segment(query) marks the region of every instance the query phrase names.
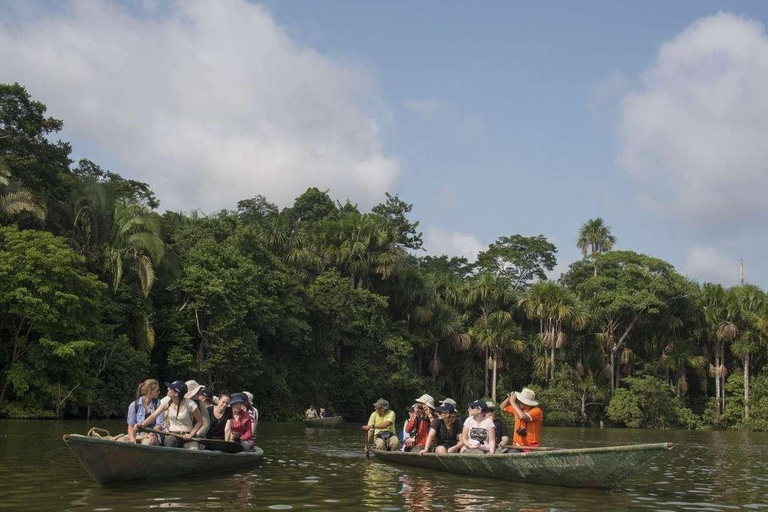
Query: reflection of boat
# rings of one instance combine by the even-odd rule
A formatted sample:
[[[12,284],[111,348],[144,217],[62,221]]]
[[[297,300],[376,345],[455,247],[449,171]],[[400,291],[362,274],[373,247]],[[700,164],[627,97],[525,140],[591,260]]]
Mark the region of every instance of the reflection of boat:
[[[330,417],[304,420],[307,427],[324,428],[333,428],[343,423],[343,418],[340,416],[333,416],[335,417]]]
[[[610,447],[544,450],[527,453],[515,453],[490,455],[438,454],[433,453],[422,455],[415,453],[374,450],[375,455],[384,461],[467,475],[538,484],[591,488],[612,488],[665,451],[671,449],[671,443],[658,443]]]
[[[161,478],[219,471],[231,470],[260,463],[263,458],[263,450],[257,447],[253,451],[232,454],[211,450],[190,450],[160,446],[152,446],[120,442],[75,434],[63,436],[63,440],[94,479],[100,483],[140,479]]]

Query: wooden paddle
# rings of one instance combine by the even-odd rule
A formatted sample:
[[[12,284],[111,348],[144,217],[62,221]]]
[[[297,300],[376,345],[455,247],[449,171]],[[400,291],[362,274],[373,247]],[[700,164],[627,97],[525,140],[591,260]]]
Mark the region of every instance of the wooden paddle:
[[[526,446],[508,445],[503,448],[513,449],[521,451],[525,450],[538,451],[545,451],[558,450],[562,448],[548,447],[542,447]]]
[[[176,438],[188,442],[193,441],[223,452],[233,454],[242,452],[244,449],[240,443],[226,441],[218,439],[193,438],[188,440],[184,439],[184,435],[145,427],[137,426],[137,430],[175,437]]]
[[[366,459],[370,459],[369,435],[369,430],[364,430],[365,440],[365,453]]]

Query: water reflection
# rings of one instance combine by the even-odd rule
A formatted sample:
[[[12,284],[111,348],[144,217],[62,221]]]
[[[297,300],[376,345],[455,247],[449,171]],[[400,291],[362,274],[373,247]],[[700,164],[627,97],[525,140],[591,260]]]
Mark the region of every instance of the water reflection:
[[[491,511],[496,510],[720,510],[730,508],[768,508],[768,434],[670,431],[547,429],[546,444],[570,447],[669,441],[677,444],[674,450],[656,460],[649,468],[613,492],[538,486],[460,476],[386,464],[373,459],[364,459],[362,433],[354,426],[338,429],[308,429],[301,425],[260,424],[258,441],[267,454],[264,464],[247,472],[104,486],[95,485],[60,440],[63,433],[88,431],[87,422],[0,421],[0,510],[128,511],[143,510],[296,510],[300,509],[339,510]],[[122,422],[100,424],[114,431],[122,429]]]

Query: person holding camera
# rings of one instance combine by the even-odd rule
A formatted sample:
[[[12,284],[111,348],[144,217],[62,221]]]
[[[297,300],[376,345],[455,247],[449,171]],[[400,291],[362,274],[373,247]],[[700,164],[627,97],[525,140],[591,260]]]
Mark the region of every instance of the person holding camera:
[[[417,399],[413,406],[413,410],[410,414],[409,420],[406,424],[405,429],[410,435],[405,442],[405,451],[410,451],[415,448],[418,451],[424,448],[434,416],[433,413],[435,407],[433,397],[426,393]]]
[[[538,403],[535,399],[535,392],[528,388],[524,388],[519,392],[511,392],[506,399],[502,402],[501,407],[504,411],[515,416],[515,421],[513,439],[512,444],[516,446],[524,446],[539,447],[541,439],[541,431],[543,415]]]

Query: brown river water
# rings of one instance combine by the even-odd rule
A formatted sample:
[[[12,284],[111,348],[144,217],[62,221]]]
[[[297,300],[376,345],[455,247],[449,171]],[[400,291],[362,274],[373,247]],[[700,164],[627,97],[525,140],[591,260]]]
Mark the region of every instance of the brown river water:
[[[265,451],[265,463],[240,474],[219,474],[103,486],[94,483],[60,439],[64,433],[84,433],[92,426],[104,427],[115,433],[122,431],[123,421],[28,421],[0,420],[0,511],[50,511],[231,510],[416,510],[420,511],[571,510],[751,510],[768,509],[768,434],[762,433],[556,428],[544,428],[545,446],[580,447],[637,443],[674,442],[674,449],[654,460],[650,466],[611,492],[520,484],[395,466],[363,457],[363,433],[355,424],[332,430],[309,429],[299,424],[261,423],[256,441]]]

